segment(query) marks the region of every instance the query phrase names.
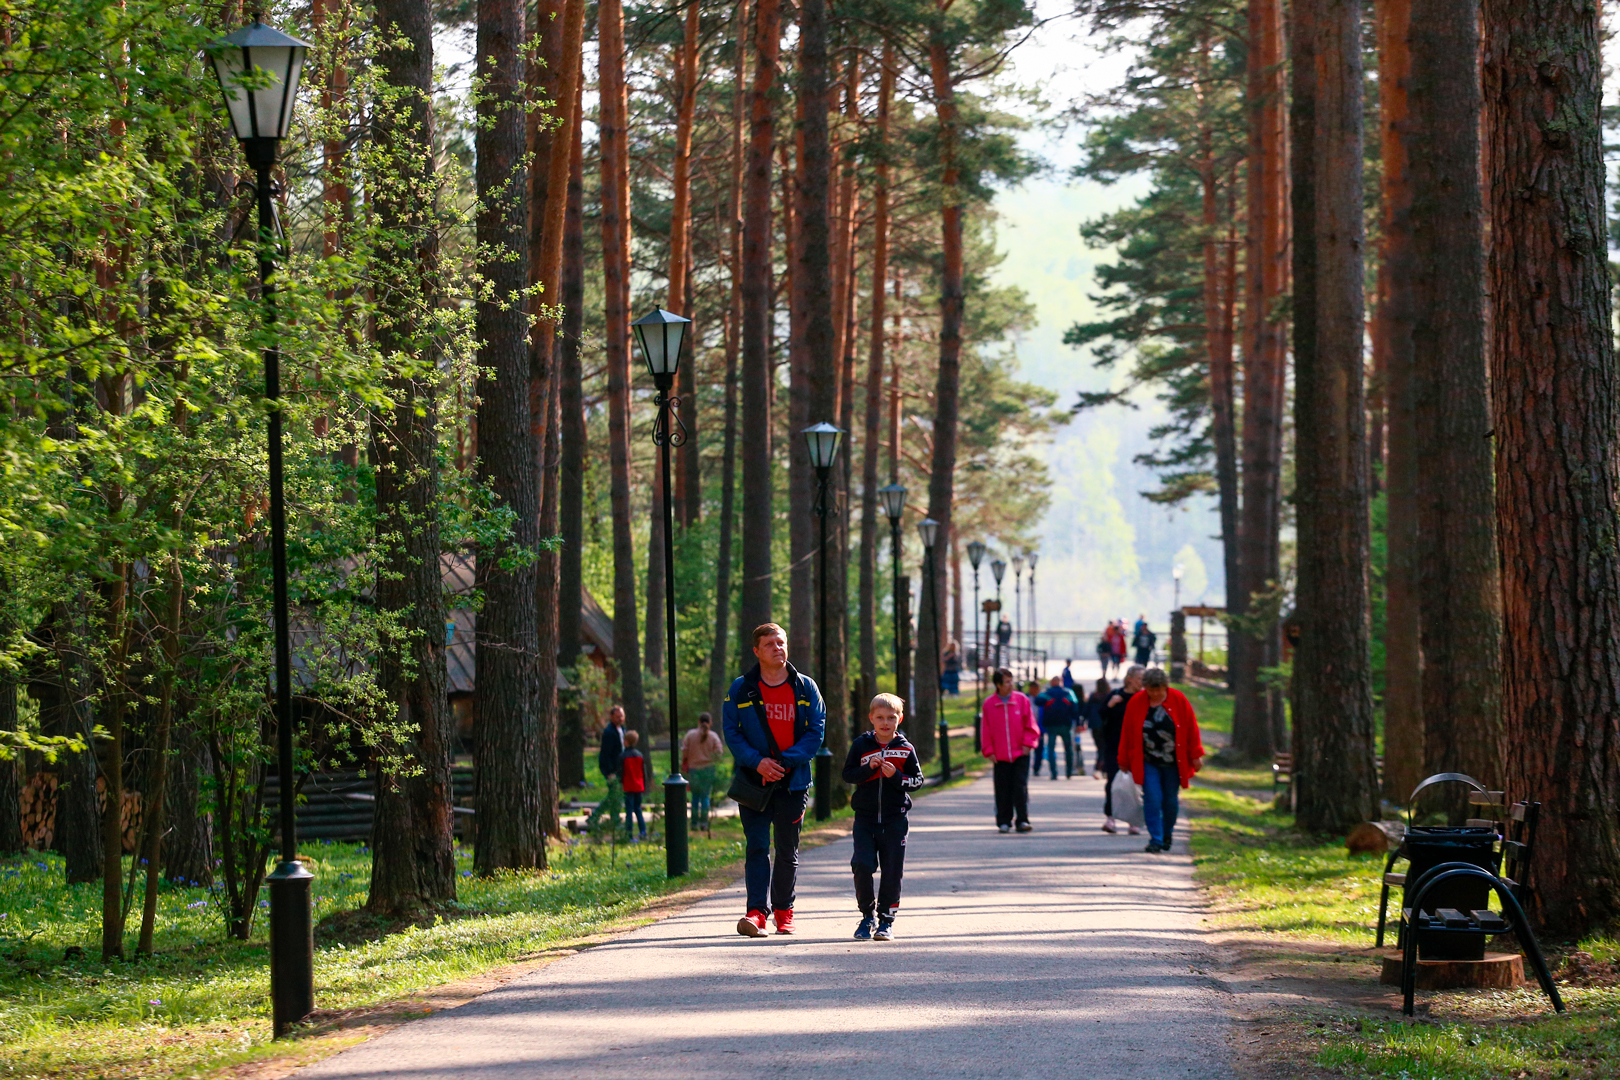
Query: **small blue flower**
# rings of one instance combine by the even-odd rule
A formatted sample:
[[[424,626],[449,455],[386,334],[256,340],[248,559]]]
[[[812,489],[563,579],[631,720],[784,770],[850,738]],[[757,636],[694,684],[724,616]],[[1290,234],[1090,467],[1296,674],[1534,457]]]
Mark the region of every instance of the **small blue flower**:
[[[473,876],[473,870],[464,870],[461,872],[463,877],[469,877]]]

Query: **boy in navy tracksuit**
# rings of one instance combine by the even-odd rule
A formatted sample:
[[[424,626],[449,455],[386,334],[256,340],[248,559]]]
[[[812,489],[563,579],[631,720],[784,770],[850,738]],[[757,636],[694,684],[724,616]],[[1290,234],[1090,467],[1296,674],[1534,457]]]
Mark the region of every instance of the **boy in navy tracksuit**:
[[[912,803],[909,793],[921,787],[924,779],[915,749],[897,729],[903,717],[903,702],[893,694],[879,694],[873,699],[869,713],[872,730],[858,737],[852,745],[843,770],[843,780],[856,787],[850,802],[855,811],[852,866],[857,902],[863,917],[854,935],[856,940],[892,940],[892,927],[899,901],[908,822],[907,815]],[[881,885],[875,897],[872,878],[881,865]]]

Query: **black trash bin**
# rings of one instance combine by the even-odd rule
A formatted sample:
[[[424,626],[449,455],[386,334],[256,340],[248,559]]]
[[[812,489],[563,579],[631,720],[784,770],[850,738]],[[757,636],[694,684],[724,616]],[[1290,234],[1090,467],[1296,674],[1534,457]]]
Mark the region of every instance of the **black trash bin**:
[[[1405,877],[1409,886],[1416,885],[1425,872],[1443,863],[1456,862],[1470,863],[1494,874],[1496,867],[1496,832],[1489,827],[1461,826],[1410,827],[1405,838],[1405,849],[1410,864]],[[1490,882],[1478,877],[1462,877],[1441,883],[1424,898],[1424,911],[1431,914],[1441,908],[1452,908],[1466,912],[1486,908],[1491,894]]]
[[[1415,788],[1407,804],[1409,824],[1399,852],[1409,860],[1401,907],[1406,908],[1405,895],[1412,895],[1430,870],[1447,862],[1472,864],[1494,875],[1497,869],[1497,844],[1500,838],[1493,828],[1482,826],[1411,826],[1410,819],[1419,794],[1428,787],[1448,783],[1462,783],[1482,793],[1486,788],[1476,780],[1462,773],[1440,773],[1426,779]],[[1444,910],[1465,914],[1488,907],[1492,889],[1487,878],[1460,875],[1438,885],[1424,896],[1423,912],[1431,917]],[[1461,935],[1435,930],[1419,935],[1419,950],[1424,959],[1478,959],[1483,946],[1483,934]]]

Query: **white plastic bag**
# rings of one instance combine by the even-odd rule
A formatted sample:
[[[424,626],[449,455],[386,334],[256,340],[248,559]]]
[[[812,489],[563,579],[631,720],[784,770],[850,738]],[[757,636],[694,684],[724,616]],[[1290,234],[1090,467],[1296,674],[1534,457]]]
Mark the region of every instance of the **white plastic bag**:
[[[1122,769],[1115,776],[1111,785],[1113,816],[1117,819],[1137,827],[1145,825],[1140,795],[1131,773]]]

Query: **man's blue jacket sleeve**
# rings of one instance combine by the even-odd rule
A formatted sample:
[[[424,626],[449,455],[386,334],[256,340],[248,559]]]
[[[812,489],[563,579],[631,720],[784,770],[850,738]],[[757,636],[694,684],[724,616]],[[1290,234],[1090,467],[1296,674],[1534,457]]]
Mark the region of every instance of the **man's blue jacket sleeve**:
[[[732,684],[724,700],[722,710],[722,724],[725,740],[730,751],[738,764],[748,768],[757,768],[764,755],[747,740],[742,730],[737,700],[744,680],[739,677]],[[751,701],[748,705],[748,711],[754,711]],[[762,718],[754,717],[755,721],[762,722]]]

